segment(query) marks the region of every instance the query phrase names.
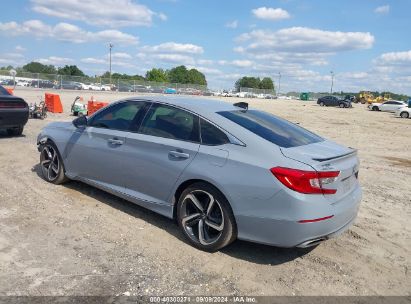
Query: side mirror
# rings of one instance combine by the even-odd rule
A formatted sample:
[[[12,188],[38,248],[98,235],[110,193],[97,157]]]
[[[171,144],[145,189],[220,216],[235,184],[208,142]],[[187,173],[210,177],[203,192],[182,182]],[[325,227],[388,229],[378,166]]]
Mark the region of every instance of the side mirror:
[[[88,122],[87,117],[85,116],[81,116],[73,120],[73,125],[77,128],[86,127]]]

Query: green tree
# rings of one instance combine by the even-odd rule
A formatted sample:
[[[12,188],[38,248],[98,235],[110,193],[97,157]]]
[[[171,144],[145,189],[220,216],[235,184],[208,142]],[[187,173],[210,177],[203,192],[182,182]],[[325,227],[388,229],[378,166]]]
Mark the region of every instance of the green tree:
[[[262,89],[270,90],[274,90],[274,84],[271,78],[267,77],[266,77],[262,79],[259,85],[259,88]]]
[[[58,71],[57,71],[59,75],[63,75],[78,76],[87,76],[75,65],[65,65],[64,67],[60,68],[58,68]]]
[[[188,71],[184,65],[176,67],[168,71],[168,77],[170,82],[173,83],[180,83],[185,84],[183,83],[188,83]]]
[[[207,82],[204,74],[195,69],[190,69],[187,74],[188,82],[186,83],[202,85],[207,85]]]
[[[256,77],[250,77],[244,76],[236,81],[235,86],[236,90],[239,91],[241,87],[246,88],[260,88],[260,78]]]
[[[56,73],[56,68],[52,65],[45,65],[38,62],[30,62],[22,67],[24,71],[34,73],[54,74]]]
[[[146,80],[150,81],[159,82],[168,82],[168,72],[160,68],[154,68],[146,72],[146,77],[145,75]]]

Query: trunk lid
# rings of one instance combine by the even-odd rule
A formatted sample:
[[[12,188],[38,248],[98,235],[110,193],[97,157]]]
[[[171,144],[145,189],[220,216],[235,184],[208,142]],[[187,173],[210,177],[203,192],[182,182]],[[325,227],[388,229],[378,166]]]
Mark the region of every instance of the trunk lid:
[[[325,140],[317,143],[289,148],[280,148],[284,156],[304,163],[310,166],[317,171],[341,171],[336,181],[332,183],[322,186],[326,189],[337,189],[336,194],[325,194],[324,197],[332,204],[336,203],[343,198],[351,193],[358,185],[358,179],[359,161],[356,150],[351,148],[345,147],[329,140]]]

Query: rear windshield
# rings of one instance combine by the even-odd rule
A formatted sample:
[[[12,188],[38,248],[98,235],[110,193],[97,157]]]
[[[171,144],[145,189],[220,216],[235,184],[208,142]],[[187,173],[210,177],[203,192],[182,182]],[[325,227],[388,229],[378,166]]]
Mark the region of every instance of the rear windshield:
[[[217,113],[263,138],[283,148],[287,148],[305,145],[322,141],[324,139],[299,126],[270,114],[261,111],[251,110],[244,111],[242,110],[237,111],[224,111]]]

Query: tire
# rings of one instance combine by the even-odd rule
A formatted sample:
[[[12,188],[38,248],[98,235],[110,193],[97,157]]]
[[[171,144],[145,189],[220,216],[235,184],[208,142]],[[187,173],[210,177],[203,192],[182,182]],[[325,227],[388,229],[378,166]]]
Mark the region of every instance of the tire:
[[[18,136],[22,135],[24,127],[23,126],[19,126],[19,127],[8,129],[7,130],[7,134],[10,136]]]
[[[40,165],[43,176],[45,180],[56,185],[61,184],[68,181],[68,179],[65,175],[65,170],[64,165],[59,152],[57,148],[53,142],[48,141],[41,147],[40,158]]]
[[[374,111],[379,111],[379,108],[377,106],[373,106],[372,109]]]
[[[191,185],[182,192],[177,203],[177,221],[180,228],[188,240],[190,244],[199,249],[209,252],[214,252],[228,245],[236,239],[237,235],[237,228],[231,207],[222,193],[214,187],[206,183],[200,182]]]
[[[409,113],[407,112],[401,112],[400,115],[401,118],[409,118]]]
[[[339,106],[340,108],[344,108],[345,106],[345,104],[344,103],[340,103]]]
[[[320,104],[319,105],[323,107],[324,106],[325,106],[324,102],[320,102]]]

